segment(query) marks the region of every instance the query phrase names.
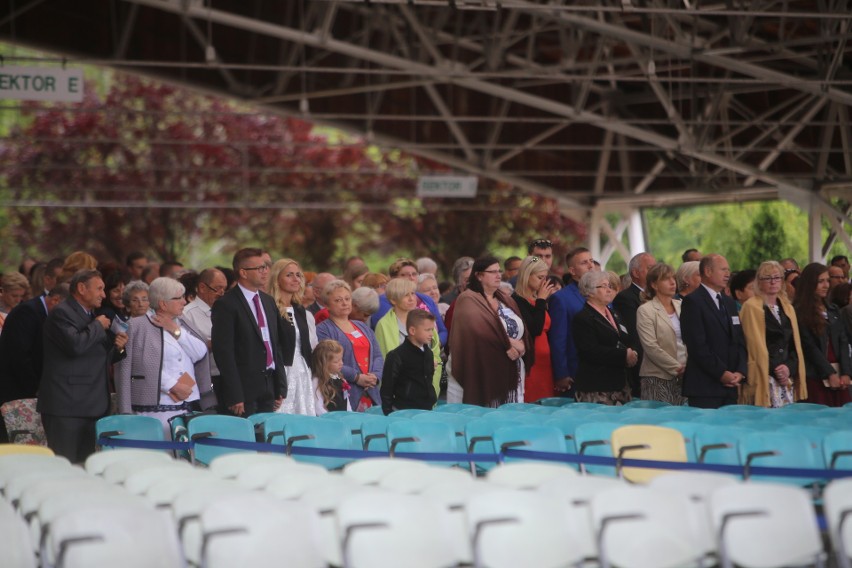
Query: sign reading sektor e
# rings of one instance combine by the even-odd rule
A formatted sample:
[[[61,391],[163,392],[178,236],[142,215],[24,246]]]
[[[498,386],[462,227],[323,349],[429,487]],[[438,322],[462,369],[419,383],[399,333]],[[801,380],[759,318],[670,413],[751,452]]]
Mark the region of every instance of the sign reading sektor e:
[[[2,66],[0,70],[0,99],[8,99],[69,102],[81,102],[83,98],[83,72],[79,69],[66,69],[31,67],[14,67]]]

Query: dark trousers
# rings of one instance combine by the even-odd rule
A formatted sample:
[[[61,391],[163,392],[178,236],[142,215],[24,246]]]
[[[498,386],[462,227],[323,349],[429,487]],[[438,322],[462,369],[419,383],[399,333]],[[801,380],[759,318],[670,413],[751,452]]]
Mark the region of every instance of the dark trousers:
[[[714,409],[729,405],[737,404],[738,400],[738,389],[732,388],[732,393],[726,396],[718,397],[688,396],[688,405],[692,407],[711,409]]]
[[[266,384],[266,388],[264,394],[253,400],[248,400],[244,401],[244,414],[240,417],[246,417],[263,412],[272,412],[274,409],[274,403],[275,399],[274,394],[273,377],[270,372],[265,376]],[[219,404],[219,413],[229,415],[236,416],[225,404]],[[218,400],[224,400],[224,397],[217,393]],[[214,382],[214,393],[216,388]]]
[[[71,463],[80,464],[85,462],[86,458],[95,451],[96,437],[96,427],[97,417],[70,417],[42,414],[41,417],[49,448],[53,450],[55,454],[66,457]]]

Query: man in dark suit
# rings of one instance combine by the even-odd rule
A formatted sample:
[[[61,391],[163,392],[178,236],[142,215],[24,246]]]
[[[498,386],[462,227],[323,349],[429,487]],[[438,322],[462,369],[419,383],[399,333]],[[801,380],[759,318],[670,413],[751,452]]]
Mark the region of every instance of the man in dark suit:
[[[43,325],[43,368],[37,406],[42,418],[49,447],[57,454],[64,456],[74,463],[82,463],[95,449],[95,424],[98,419],[108,414],[110,407],[108,380],[108,365],[123,358],[127,335],[123,333],[115,334],[109,330],[110,320],[105,316],[94,317],[94,312],[105,298],[104,283],[98,271],[85,269],[77,272],[70,281],[70,297],[56,306],[48,315]]]
[[[641,295],[645,288],[647,272],[656,262],[654,257],[650,253],[642,252],[631,258],[627,267],[631,278],[630,286],[617,294],[612,304],[616,312],[620,315],[629,335],[629,346],[637,352],[639,359],[638,363],[629,370],[628,375],[632,396],[640,399],[641,393],[639,374],[643,353],[636,329],[637,311],[642,302]]]
[[[746,381],[747,355],[744,336],[734,300],[722,293],[730,277],[730,269],[725,258],[717,254],[708,254],[701,259],[699,267],[702,283],[698,288],[683,299],[681,315],[682,336],[688,352],[688,356],[683,385],[683,394],[688,397],[689,405],[702,408],[714,408],[737,403],[738,386]]]
[[[41,379],[43,363],[43,343],[42,334],[44,322],[49,312],[61,301],[68,297],[69,288],[67,284],[55,285],[49,294],[41,295],[21,303],[10,312],[5,321],[3,333],[0,337],[0,404],[14,400],[36,397]]]
[[[237,416],[249,416],[256,413],[273,411],[279,407],[287,393],[287,381],[284,366],[292,363],[295,346],[295,333],[284,324],[273,298],[261,290],[268,280],[270,267],[263,261],[261,249],[247,248],[236,252],[233,261],[233,269],[237,278],[237,286],[228,291],[212,307],[212,349],[220,374],[214,390],[223,410]]]

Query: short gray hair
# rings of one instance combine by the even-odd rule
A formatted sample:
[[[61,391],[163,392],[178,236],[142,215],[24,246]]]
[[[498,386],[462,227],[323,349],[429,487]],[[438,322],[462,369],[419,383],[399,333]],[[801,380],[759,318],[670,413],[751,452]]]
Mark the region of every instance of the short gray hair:
[[[150,305],[156,311],[159,307],[159,302],[168,300],[179,296],[183,296],[185,292],[185,287],[179,281],[169,277],[159,277],[152,281],[148,289]]]
[[[338,279],[334,279],[326,284],[322,290],[321,295],[323,303],[327,303],[327,299],[331,293],[340,288],[344,288],[351,293],[352,291],[350,286],[343,280]]]
[[[453,285],[459,285],[463,283],[460,280],[463,272],[469,269],[472,269],[474,263],[474,259],[468,256],[464,256],[457,259],[454,264],[452,269]]]
[[[140,280],[135,280],[128,283],[125,288],[122,294],[122,301],[126,306],[130,304],[131,297],[135,292],[142,291],[148,294],[149,286],[144,281]]]
[[[628,274],[631,275],[634,271],[639,269],[641,265],[642,260],[647,256],[652,256],[647,252],[641,252],[632,257],[629,262],[628,267]]]
[[[435,274],[438,268],[437,263],[432,259],[428,257],[421,257],[416,260],[417,269],[419,274],[430,273]]]
[[[372,315],[378,311],[380,302],[377,292],[373,289],[368,287],[362,286],[352,292],[352,303],[354,307],[368,315]]]
[[[418,274],[417,285],[418,289],[424,282],[431,279],[437,282],[437,278],[434,273],[426,272],[420,272],[419,276]]]
[[[611,284],[610,279],[610,273],[605,271],[590,271],[582,276],[578,284],[579,291],[584,298],[590,297],[594,292],[597,287],[603,283]]]
[[[675,274],[676,283],[679,291],[687,286],[687,281],[699,272],[700,261],[689,261],[680,265]]]

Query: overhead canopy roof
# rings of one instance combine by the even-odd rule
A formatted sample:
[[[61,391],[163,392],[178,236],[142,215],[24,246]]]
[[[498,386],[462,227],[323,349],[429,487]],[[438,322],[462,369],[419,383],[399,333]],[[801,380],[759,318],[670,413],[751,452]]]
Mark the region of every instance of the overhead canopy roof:
[[[518,0],[89,0],[21,0],[5,3],[0,21],[0,38],[63,53],[78,60],[151,74],[364,135],[380,144],[402,149],[469,172],[557,198],[567,211],[586,211],[605,202],[628,207],[804,196],[828,188],[852,194],[849,110],[852,99],[850,8],[846,0],[796,1],[703,2],[696,0],[546,1]]]

